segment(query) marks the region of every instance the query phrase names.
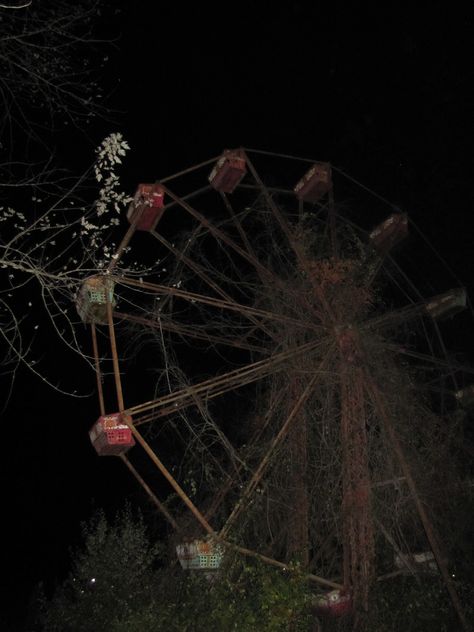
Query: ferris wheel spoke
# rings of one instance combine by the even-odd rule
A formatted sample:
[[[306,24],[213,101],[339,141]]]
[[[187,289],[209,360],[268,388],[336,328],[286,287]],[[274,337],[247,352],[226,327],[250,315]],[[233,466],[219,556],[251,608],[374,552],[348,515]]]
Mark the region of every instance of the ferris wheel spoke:
[[[440,345],[445,359],[445,362],[449,370],[450,377],[453,384],[456,392],[459,390],[459,384],[457,380],[454,367],[449,358],[447,350],[437,322],[434,319],[434,326],[437,336]]]
[[[316,281],[311,273],[311,270],[304,252],[285,218],[272,198],[269,194],[267,189],[250,160],[247,160],[248,166],[254,178],[260,187],[267,203],[269,207],[272,211],[278,224],[288,240],[288,242],[296,256],[299,266],[306,274],[309,279],[311,279],[314,291],[326,314],[333,321],[336,319],[332,307],[328,302],[322,289]]]
[[[153,329],[157,329],[174,333],[186,339],[191,338],[218,345],[228,346],[262,354],[268,355],[268,349],[247,343],[245,340],[214,335],[205,331],[201,331],[194,327],[184,325],[165,318],[155,319],[146,318],[131,314],[114,311],[114,317],[120,320],[124,320],[140,324]]]
[[[164,178],[160,180],[161,183],[169,182],[181,176],[189,174],[213,163],[220,157],[217,156],[210,159],[208,159],[197,164],[179,171]]]
[[[303,265],[305,259],[301,249],[294,237],[293,232],[272,198],[251,161],[247,157],[247,163],[253,177],[257,183],[265,198],[266,202],[271,210],[278,224],[285,235],[289,243],[293,249],[301,266]]]
[[[248,238],[246,233],[243,228],[242,224],[239,217],[235,212],[226,194],[221,192],[221,196],[236,228],[248,252],[254,261],[258,261],[258,257]],[[261,266],[256,268],[256,270],[261,282],[266,286],[270,283],[286,291],[289,291],[283,280],[269,268],[263,269]],[[268,196],[268,188],[259,180],[256,185],[251,186],[250,188],[256,188],[260,193],[263,187]],[[278,192],[282,192],[293,195],[293,191],[283,190],[278,190]],[[238,185],[244,188],[251,185]]]
[[[254,266],[259,271],[268,278],[268,277],[273,278],[273,274],[262,265],[257,259],[253,257],[240,246],[222,230],[216,226],[184,200],[170,191],[167,187],[163,187],[165,192],[179,205],[183,208],[212,234],[216,239],[221,241],[227,245],[243,258]]]
[[[183,263],[193,271],[211,288],[222,298],[229,302],[233,302],[232,297],[227,293],[216,283],[209,276],[200,265],[195,262],[183,252],[181,252],[173,245],[155,230],[150,233],[175,256],[177,260]]]
[[[199,450],[200,454],[206,454],[208,459],[215,465],[216,469],[224,479],[230,476],[220,461],[216,457],[206,440],[209,432],[203,432],[202,425],[207,426],[212,428],[213,439],[217,438],[222,446],[226,451],[235,470],[241,463],[237,454],[230,442],[208,413],[204,403],[196,398],[196,406],[198,407],[203,423],[200,428],[194,420],[188,421],[185,415],[180,415],[181,420],[186,424],[189,436],[185,436],[184,429],[182,426],[175,423],[172,424],[174,431],[186,449],[191,449],[195,445],[199,446]]]
[[[175,255],[178,260],[182,262],[193,271],[211,288],[228,303],[232,303],[240,308],[240,305],[226,292],[216,283],[209,276],[200,265],[195,262],[183,252],[179,252],[174,246],[158,233],[155,230],[150,233],[171,252]],[[264,331],[267,335],[274,336],[263,323],[260,322],[256,317],[249,315],[249,319]]]
[[[240,476],[244,469],[249,470],[248,465],[242,461],[237,469],[227,480],[227,481],[215,495],[211,505],[206,513],[206,518],[211,519],[225,499],[227,495],[235,486],[240,478]],[[258,445],[273,416],[267,412],[263,424],[253,433],[249,439],[249,445]],[[276,402],[273,403],[272,408],[279,405],[286,394],[282,388],[277,395]]]
[[[138,443],[139,443],[157,468],[170,484],[173,488],[179,497],[193,514],[198,521],[208,534],[213,535],[214,531],[204,516],[199,510],[159,458],[155,452],[137,429],[129,416],[125,414],[124,420],[129,427]]]
[[[362,328],[369,330],[372,329],[382,329],[386,327],[399,325],[404,323],[411,319],[417,318],[421,315],[426,314],[426,302],[421,303],[416,303],[393,310],[382,315],[367,319]]]
[[[312,393],[315,386],[320,377],[319,372],[323,370],[328,357],[325,357],[318,367],[317,372],[312,378],[307,386],[297,401],[277,434],[271,443],[268,449],[247,485],[239,501],[230,515],[220,533],[221,537],[225,538],[237,518],[245,508],[247,504],[265,473],[278,446],[287,435],[298,414]]]
[[[212,297],[187,291],[174,287],[147,282],[130,278],[125,277],[113,277],[117,284],[127,285],[139,288],[143,290],[150,290],[160,295],[169,296],[173,296],[184,299],[190,303],[198,303],[238,313],[248,317],[259,317],[268,321],[275,321],[302,328],[311,328],[320,331],[320,327],[316,325],[301,322],[297,319],[276,313],[247,306],[238,303],[234,301],[230,302],[225,300]],[[262,328],[261,323],[258,327]]]
[[[258,258],[243,228],[239,218],[235,212],[226,194],[221,192],[221,196],[227,209],[238,232],[246,248],[248,253],[253,260],[258,261]],[[261,269],[257,266],[256,270],[260,278],[260,280],[264,283],[268,282],[268,274],[263,274]],[[275,278],[276,281],[280,279]]]
[[[253,557],[265,563],[276,567],[286,571],[290,571],[290,564],[276,560],[270,557],[228,541],[224,539],[223,540],[219,534],[215,537],[226,547],[240,553],[245,556]],[[344,588],[341,584],[336,582],[311,573],[306,573],[304,577],[327,588],[338,589]]]
[[[451,361],[443,360],[434,355],[426,354],[419,352],[400,346],[388,345],[387,343],[386,347],[393,352],[424,361],[430,365],[445,368],[450,372],[451,370],[474,375],[474,368]]]
[[[208,400],[232,389],[237,388],[264,378],[274,372],[284,370],[286,360],[297,358],[315,351],[323,343],[311,341],[295,349],[286,350],[267,359],[261,360],[224,374],[204,381],[198,384],[184,388],[178,391],[127,409],[127,413],[132,415],[152,411],[155,418],[170,414],[178,409],[192,404],[195,396],[203,397]],[[143,418],[140,423],[144,422]]]

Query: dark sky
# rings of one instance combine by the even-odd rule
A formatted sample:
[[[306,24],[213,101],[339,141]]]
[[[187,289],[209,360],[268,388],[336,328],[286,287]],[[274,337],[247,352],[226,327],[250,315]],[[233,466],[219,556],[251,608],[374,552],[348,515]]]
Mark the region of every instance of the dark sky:
[[[275,3],[227,2],[212,10],[203,3],[172,3],[172,7],[137,2],[128,3],[112,32],[122,31],[112,58],[109,82],[115,88],[110,101],[118,111],[116,124],[104,123],[104,134],[121,130],[132,148],[123,180],[132,193],[138,183],[157,179],[220,153],[224,147],[244,146],[330,161],[405,210],[449,262],[457,276],[471,287],[472,211],[473,11],[434,1],[415,9],[413,3],[394,3],[390,9],[375,3],[347,8],[346,3],[284,2],[279,9]],[[5,480],[4,517],[8,535],[3,547],[13,554],[3,571],[14,606],[26,603],[30,589],[42,577],[49,580],[65,570],[69,545],[77,541],[79,521],[87,518],[96,506],[114,507],[120,499],[135,492],[135,484],[113,459],[98,459],[90,448],[86,430],[97,414],[95,400],[76,402],[53,394],[43,385],[21,370],[3,423]],[[76,376],[92,386],[91,375]]]

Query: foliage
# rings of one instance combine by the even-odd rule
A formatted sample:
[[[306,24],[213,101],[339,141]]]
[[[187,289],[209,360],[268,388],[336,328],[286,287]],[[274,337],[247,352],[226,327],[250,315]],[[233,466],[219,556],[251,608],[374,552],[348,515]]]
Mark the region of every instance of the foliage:
[[[234,566],[222,569],[215,577],[206,577],[198,572],[194,574],[182,574],[176,580],[176,584],[168,582],[169,590],[163,594],[164,601],[159,620],[163,629],[189,631],[204,631],[215,632],[236,630],[240,632],[252,632],[256,630],[267,632],[290,630],[299,631],[307,630],[313,616],[309,610],[309,588],[302,575],[293,569],[289,572],[282,572],[264,565],[239,561]]]
[[[160,630],[183,632],[255,632],[284,632],[307,632],[316,628],[326,632],[338,632],[351,629],[352,618],[317,618],[310,608],[316,585],[307,582],[298,565],[289,565],[285,572],[258,562],[227,554],[222,568],[215,572],[183,571],[178,564],[173,552],[171,558],[162,544],[155,543],[141,516],[134,516],[128,506],[110,523],[102,512],[83,527],[83,545],[73,555],[71,572],[49,601],[43,597],[40,627],[41,632],[92,632],[100,629],[110,632],[149,632]],[[457,621],[442,581],[437,574],[424,574],[417,578],[405,574],[376,584],[371,592],[371,606],[362,628],[367,632],[388,632],[394,630],[410,632],[446,632],[456,629]],[[469,616],[474,616],[473,604],[474,590],[472,584],[456,577],[457,590]]]
[[[374,589],[373,602],[367,627],[368,632],[388,632],[394,630],[403,630],[407,632],[447,632],[458,629],[459,621],[450,601],[445,587],[439,575],[423,575],[417,580],[411,576],[399,577],[389,581],[378,584]],[[461,598],[468,620],[472,620],[474,613],[472,606],[472,599],[474,592],[474,586],[456,581],[456,589]]]
[[[159,554],[159,547],[151,543],[142,518],[133,517],[131,510],[127,508],[118,515],[113,523],[109,523],[102,512],[83,528],[83,547],[74,556],[71,573],[50,602],[45,603],[43,609],[43,629],[52,632],[90,632],[98,630],[121,630],[125,624],[136,619],[138,613],[141,619],[146,618],[157,594],[157,578],[154,572],[154,566]]]
[[[44,599],[42,607],[41,629],[47,632],[91,632],[100,629],[112,632],[135,631],[145,632],[160,629],[185,631],[190,630],[222,631],[226,630],[251,631],[305,630],[304,624],[311,616],[307,610],[308,586],[296,569],[284,573],[261,565],[237,563],[224,568],[222,573],[210,577],[198,572],[187,574],[171,562],[164,563],[164,549],[159,545],[153,544],[141,517],[135,517],[127,507],[110,524],[102,512],[83,527],[83,545],[73,556],[71,572],[49,601]]]

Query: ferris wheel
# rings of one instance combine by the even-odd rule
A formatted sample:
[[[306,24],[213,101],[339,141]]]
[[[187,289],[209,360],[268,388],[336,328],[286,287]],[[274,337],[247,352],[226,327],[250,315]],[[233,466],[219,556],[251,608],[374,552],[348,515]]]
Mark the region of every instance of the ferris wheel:
[[[82,320],[91,326],[101,415],[89,433],[97,454],[120,457],[176,532],[176,550],[182,569],[215,573],[234,555],[249,556],[286,570],[296,561],[316,587],[315,612],[336,616],[367,609],[372,582],[395,573],[430,569],[441,574],[460,619],[466,624],[445,557],[425,500],[430,488],[424,466],[426,459],[442,459],[436,438],[443,441],[439,419],[461,404],[468,406],[474,399],[474,389],[464,384],[469,371],[451,360],[442,337],[443,321],[466,309],[467,297],[463,287],[446,288],[428,299],[397,262],[397,254],[409,232],[409,217],[376,196],[370,208],[375,224],[362,226],[335,201],[335,193],[356,182],[327,163],[239,148],[151,184],[140,184],[126,216],[130,225],[106,272],[83,280],[76,304]],[[139,472],[135,453],[141,447],[175,493],[171,502],[161,500]],[[108,400],[102,355],[107,341],[116,401]],[[146,363],[160,369],[154,378],[131,355],[138,347]]]

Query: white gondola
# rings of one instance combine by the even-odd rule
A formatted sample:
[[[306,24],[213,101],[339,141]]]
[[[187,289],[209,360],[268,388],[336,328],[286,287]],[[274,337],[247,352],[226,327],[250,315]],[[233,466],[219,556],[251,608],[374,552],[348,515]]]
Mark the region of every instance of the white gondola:
[[[401,554],[397,554],[394,559],[395,567],[400,570],[404,569],[408,571],[415,571],[429,573],[438,573],[438,567],[434,555],[431,551],[426,551],[424,552],[403,555]]]
[[[107,300],[111,303],[112,307],[115,305],[114,292],[114,283],[110,278],[103,276],[94,276],[85,279],[76,297],[76,305],[77,311],[81,319],[85,323],[96,323],[103,324],[107,323]]]
[[[176,550],[179,561],[183,569],[188,570],[205,570],[203,571],[217,570],[221,565],[223,558],[223,551],[221,546],[210,541],[200,540],[194,540],[194,541],[177,545]]]

